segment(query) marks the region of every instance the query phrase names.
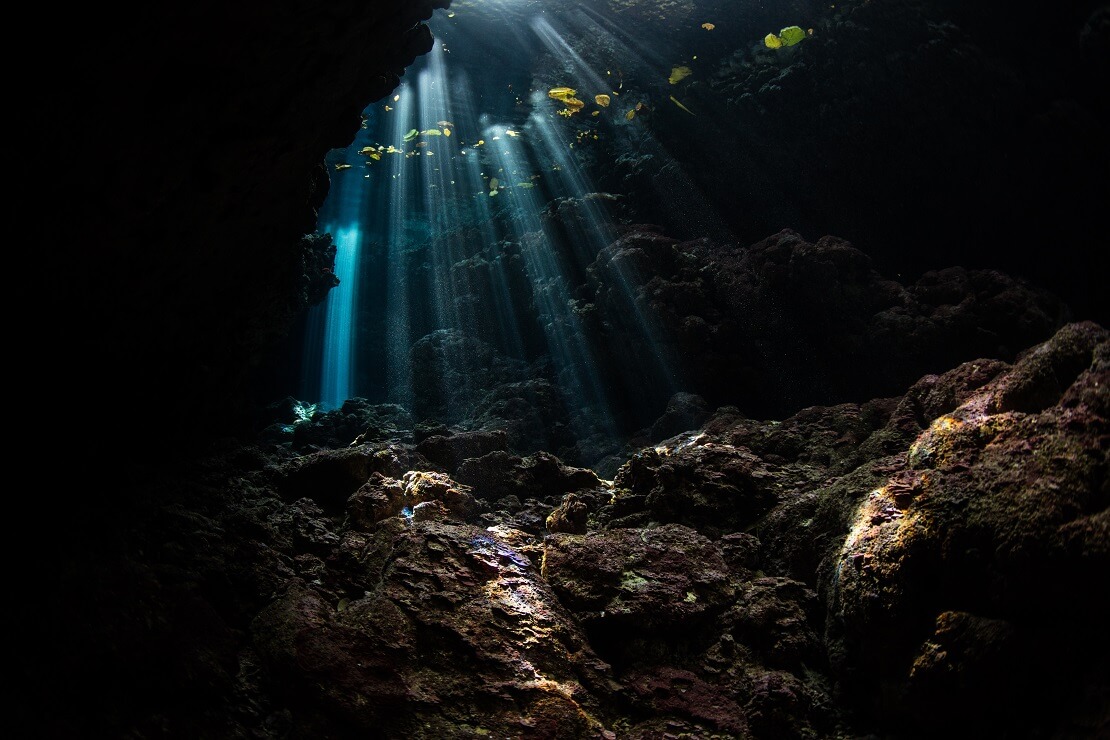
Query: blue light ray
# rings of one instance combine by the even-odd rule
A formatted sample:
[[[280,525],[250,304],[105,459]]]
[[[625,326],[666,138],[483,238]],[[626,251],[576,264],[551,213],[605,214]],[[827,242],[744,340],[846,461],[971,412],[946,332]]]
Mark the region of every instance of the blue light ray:
[[[586,424],[588,416],[611,434],[615,428],[610,402],[580,321],[574,311],[568,265],[559,259],[560,250],[557,240],[541,217],[545,204],[532,188],[508,187],[502,192],[511,202],[511,228],[521,244],[526,271],[532,285],[533,297],[564,395],[570,408],[584,413],[572,416],[572,423]],[[512,173],[530,169],[524,143],[514,138],[503,138],[488,151],[500,171]],[[491,142],[501,129],[488,127],[485,134]]]
[[[322,223],[337,236],[337,272],[350,290],[334,289],[328,299],[321,360],[321,403],[329,409],[356,395],[380,397],[415,408],[417,388],[426,389],[430,373],[414,374],[412,350],[423,339],[444,331],[479,340],[510,359],[549,364],[581,436],[600,431],[615,436],[616,417],[642,396],[642,386],[678,388],[671,357],[638,290],[647,276],[629,274],[629,262],[598,257],[618,238],[616,228],[578,149],[581,132],[601,133],[612,146],[646,138],[658,146],[645,127],[632,125],[622,116],[560,118],[545,89],[528,91],[511,69],[472,84],[441,41],[414,66],[411,75],[388,100],[366,110],[367,128],[346,154],[367,154],[364,175],[338,177]],[[567,30],[537,15],[504,38],[506,45],[544,49],[552,70],[567,76],[590,102],[597,93],[617,97],[616,82],[575,39],[576,28]],[[607,285],[608,330],[636,349],[634,359],[619,356],[599,337],[587,286],[600,274]],[[443,369],[441,398],[456,399],[481,392],[481,379]],[[588,16],[571,14],[571,19],[605,40],[612,52],[628,51],[622,40]],[[464,341],[441,343],[435,351],[466,353],[477,344]],[[446,364],[470,368],[473,358],[433,355]],[[361,300],[356,287],[360,268],[369,286]],[[359,252],[373,256],[360,267]],[[630,51],[635,65],[649,64]],[[569,201],[571,217],[558,210]]]

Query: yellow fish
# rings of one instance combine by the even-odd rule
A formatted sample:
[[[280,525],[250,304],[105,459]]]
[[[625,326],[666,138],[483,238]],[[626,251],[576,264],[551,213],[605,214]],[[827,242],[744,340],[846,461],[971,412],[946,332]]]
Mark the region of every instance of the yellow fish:
[[[557,87],[549,89],[548,93],[549,97],[565,102],[575,96],[577,91],[575,89],[568,87]]]
[[[687,66],[674,66],[668,79],[671,85],[676,84],[683,79],[684,79],[692,74],[692,70]]]
[[[677,105],[681,109],[693,116],[696,115],[680,102],[673,96],[669,96],[671,101]]]

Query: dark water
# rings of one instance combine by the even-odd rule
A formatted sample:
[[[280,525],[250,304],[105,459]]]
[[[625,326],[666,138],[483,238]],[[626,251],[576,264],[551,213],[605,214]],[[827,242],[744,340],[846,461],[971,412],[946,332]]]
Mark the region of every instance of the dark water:
[[[678,390],[700,393],[713,404],[744,400],[755,413],[783,413],[802,403],[843,401],[870,391],[796,368],[819,352],[803,337],[762,371],[793,376],[807,389],[769,399],[730,393],[721,378],[708,383],[688,345],[673,341],[647,286],[661,262],[618,258],[604,251],[630,224],[650,224],[667,239],[706,240],[707,250],[742,248],[789,228],[811,243],[828,234],[851,242],[881,275],[909,286],[928,271],[954,267],[997,270],[1053,293],[1067,305],[1060,318],[1106,320],[1106,221],[1110,156],[1106,133],[1110,9],[1093,2],[1020,9],[1001,3],[915,2],[543,2],[469,0],[431,19],[437,46],[408,69],[395,94],[370,106],[356,141],[329,157],[333,185],[319,227],[337,238],[341,287],[308,319],[288,365],[299,380],[294,394],[334,409],[349,397],[405,404],[419,417],[455,425],[498,416],[497,404],[555,394],[575,435],[629,433],[652,422]],[[697,320],[707,319],[697,300],[677,298],[670,303]],[[795,25],[801,41],[779,46],[776,37]],[[774,310],[789,314],[809,297],[800,294]],[[743,337],[774,330],[753,326]]]

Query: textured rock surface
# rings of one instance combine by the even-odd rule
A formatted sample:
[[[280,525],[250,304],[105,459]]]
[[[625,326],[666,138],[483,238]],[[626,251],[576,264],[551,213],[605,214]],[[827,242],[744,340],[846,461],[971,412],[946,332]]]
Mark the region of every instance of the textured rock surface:
[[[746,167],[695,167],[700,186],[728,208],[723,230],[692,202],[698,189],[672,154],[641,137],[634,152],[591,153],[608,193],[552,202],[544,226],[581,233],[591,204],[665,223],[625,228],[581,265],[572,306],[612,360],[603,370],[650,380],[655,357],[623,341],[631,304],[651,308],[666,356],[691,362],[696,388],[618,387],[636,421],[632,443],[606,435],[596,412],[564,405],[551,366],[497,357],[474,337],[433,334],[418,348],[420,409],[355,400],[322,415],[289,398],[269,410],[257,445],[223,438],[248,426],[252,369],[295,316],[334,286],[331,240],[306,236],[329,187],[323,154],[350,141],[364,105],[387,94],[432,39],[420,21],[447,1],[77,7],[12,22],[14,29],[50,28],[49,63],[8,44],[14,134],[4,156],[15,179],[7,222],[15,233],[13,363],[34,381],[17,393],[17,433],[11,500],[12,732],[21,737],[249,738],[696,737],[1099,737],[1108,735],[1107,610],[1098,588],[1108,571],[1107,331],[1089,323],[1065,326],[1068,302],[1104,311],[1105,251],[1089,248],[1102,227],[1106,162],[1105,9],[1045,16],[998,3],[837,2],[806,46],[776,57],[758,48],[717,56],[680,93],[689,106],[725,112],[691,119],[666,102],[641,116],[683,162],[751,161]],[[816,7],[622,0],[608,3],[634,38],[643,17],[691,26],[668,37],[676,56],[688,54],[698,9],[759,29]],[[477,277],[491,264],[518,265],[525,238],[451,266],[472,307],[492,290]],[[984,266],[1008,262],[1076,289],[1060,300]],[[444,349],[477,347],[482,363],[452,365]],[[902,280],[902,262],[943,268]],[[610,46],[579,49],[600,70]],[[533,299],[510,274],[513,306]],[[603,476],[576,466],[604,460]]]
[[[472,527],[428,522],[411,524],[395,519],[393,526],[383,528],[364,545],[368,558],[351,553],[361,567],[348,574],[373,587],[360,593],[353,585],[339,593],[295,581],[251,622],[252,643],[279,691],[293,707],[292,731],[297,737],[359,731],[384,736],[463,738],[484,735],[512,737],[603,737],[600,700],[608,697],[608,667],[592,654],[579,628],[554,597],[530,562],[487,530]]]
[[[1068,314],[1060,299],[996,271],[953,268],[928,273],[908,287],[880,274],[866,254],[845,241],[827,236],[811,244],[789,229],[747,247],[708,240],[681,242],[644,227],[632,227],[601,253],[591,267],[593,303],[608,339],[632,365],[651,366],[650,352],[664,352],[681,370],[690,390],[710,400],[710,405],[738,404],[749,413],[779,417],[811,405],[896,394],[925,373],[943,371],[960,362],[979,357],[1012,358],[1017,351],[1050,336]],[[638,309],[658,318],[661,345],[648,347],[628,343],[617,329],[628,310],[624,293],[631,288]]]
[[[1108,643],[1101,627],[1110,616],[1106,601],[1087,587],[1105,576],[1110,560],[1107,478],[1108,459],[1106,331],[1092,325],[1072,325],[1021,358],[1016,365],[930,424],[910,447],[902,463],[861,502],[841,551],[824,574],[830,604],[829,645],[835,664],[855,682],[899,688],[913,676],[909,707],[919,722],[941,733],[968,726],[967,711],[974,709],[974,725],[985,731],[1027,732],[1030,727],[1043,728],[1060,705],[1068,719],[1081,724],[1090,708],[1065,685],[1049,689],[1040,680],[1048,665],[1077,676],[1097,669]],[[931,701],[946,695],[960,698],[951,713],[936,713]],[[1000,677],[1011,690],[998,694]]]
[[[46,735],[280,737],[360,736],[562,738],[751,737],[755,738],[960,736],[1095,737],[1106,731],[1107,608],[1097,587],[1110,566],[1107,497],[1110,334],[1097,324],[1070,324],[1011,363],[983,359],[920,380],[901,397],[807,409],[782,421],[753,420],[726,406],[700,428],[644,448],[623,465],[611,485],[546,453],[522,459],[501,450],[465,460],[449,475],[416,452],[413,442],[372,442],[302,454],[272,443],[233,449],[168,478],[132,511],[127,533],[102,522],[103,540],[58,571],[60,589],[45,611],[63,615],[59,598],[83,600],[82,621],[56,630],[46,659],[24,665],[25,686],[49,688],[51,703],[65,699],[66,710],[39,715]]]

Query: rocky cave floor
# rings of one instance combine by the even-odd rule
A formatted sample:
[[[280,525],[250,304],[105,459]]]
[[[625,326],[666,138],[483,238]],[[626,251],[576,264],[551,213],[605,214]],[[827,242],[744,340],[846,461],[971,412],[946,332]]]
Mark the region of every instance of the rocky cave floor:
[[[352,398],[341,410],[302,419],[291,398],[255,440],[225,439],[200,458],[175,446],[230,416],[247,364],[334,282],[322,238],[301,243],[330,187],[323,154],[352,140],[365,105],[396,90],[402,70],[435,41],[422,20],[447,0],[221,7],[219,24],[202,8],[72,9],[48,20],[69,60],[52,84],[17,73],[25,163],[15,171],[50,175],[38,201],[69,203],[68,218],[32,218],[64,247],[40,249],[60,319],[15,340],[40,381],[17,389],[39,407],[10,417],[36,451],[11,455],[8,594],[17,616],[13,736],[56,738],[513,738],[1100,738],[1110,736],[1108,393],[1110,337],[1102,324],[1069,318],[1061,300],[995,271],[951,266],[906,286],[878,274],[866,254],[832,235],[811,244],[789,229],[748,247],[635,224],[646,217],[690,220],[674,167],[647,150],[601,162],[607,191],[663,194],[633,204],[617,241],[602,249],[574,289],[575,316],[614,360],[613,376],[648,363],[619,328],[631,304],[654,316],[691,381],[653,424],[625,444],[597,438],[538,444],[552,424],[553,381],[507,363],[478,379],[465,363],[414,382],[474,394],[458,416],[427,426],[461,399],[417,393],[428,408],[408,410]],[[790,59],[739,52],[685,85],[684,104],[727,111],[707,136],[688,136],[685,113],[668,102],[638,118],[686,161],[759,162],[759,167],[699,167],[700,186],[738,214],[753,239],[796,220],[794,204],[807,204],[826,233],[866,233],[877,255],[942,252],[929,264],[950,264],[972,247],[979,264],[1013,263],[1098,306],[1105,161],[1101,122],[1106,9],[1069,37],[1070,20],[998,5],[850,2]],[[487,264],[515,265],[522,245],[477,240],[452,271],[469,306],[494,306]],[[438,363],[476,337],[432,333],[416,348]],[[572,235],[591,210],[566,199],[547,216]],[[81,177],[57,178],[71,169],[74,110],[81,113]],[[178,166],[149,166],[170,141]],[[977,163],[958,177],[937,162]],[[889,198],[899,177],[918,194]],[[779,9],[758,6],[752,27]],[[524,291],[518,307],[545,301]]]
[[[103,556],[73,557],[58,592],[82,603],[82,616],[59,643],[69,667],[56,695],[73,686],[69,709],[42,720],[59,738],[96,727],[114,736],[474,738],[1096,737],[1107,729],[1107,603],[1103,598],[1108,562],[1107,424],[1110,336],[1096,323],[1069,323],[1010,363],[982,358],[919,379],[900,396],[803,410],[778,422],[748,418],[734,407],[721,407],[690,429],[637,450],[607,480],[545,452],[514,454],[504,431],[440,431],[419,435],[383,424],[382,408],[355,403],[311,420],[317,431],[369,424],[342,446],[294,449],[292,424],[249,445],[230,444],[203,462],[153,482],[128,521],[142,524],[98,544]]]

